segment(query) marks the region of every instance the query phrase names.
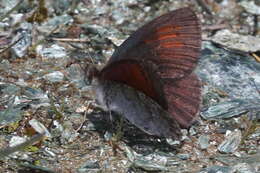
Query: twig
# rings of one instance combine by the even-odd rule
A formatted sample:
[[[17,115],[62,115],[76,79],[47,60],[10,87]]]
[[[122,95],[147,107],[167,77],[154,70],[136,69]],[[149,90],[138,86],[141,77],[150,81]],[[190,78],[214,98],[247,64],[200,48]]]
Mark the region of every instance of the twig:
[[[216,25],[211,25],[205,26],[201,29],[204,31],[212,31],[224,29],[228,27],[226,24],[214,24]]]
[[[197,2],[202,8],[206,13],[212,16],[211,10],[209,9],[203,0],[196,0]]]
[[[14,42],[9,45],[9,46],[5,48],[1,51],[0,50],[0,54],[1,54],[8,50],[9,49],[21,40],[23,37],[20,38]]]
[[[252,54],[252,55],[258,63],[259,61],[260,63],[260,58],[257,54],[253,53]]]
[[[85,39],[71,38],[52,38],[50,39],[55,41],[70,42],[77,42],[84,43],[89,41],[89,40],[85,38]]]
[[[86,110],[84,114],[84,118],[81,124],[76,130],[77,133],[81,128],[82,128],[84,123],[85,123],[86,119],[87,115],[86,117],[87,113],[87,112],[90,106],[90,102],[89,104],[88,102]]]

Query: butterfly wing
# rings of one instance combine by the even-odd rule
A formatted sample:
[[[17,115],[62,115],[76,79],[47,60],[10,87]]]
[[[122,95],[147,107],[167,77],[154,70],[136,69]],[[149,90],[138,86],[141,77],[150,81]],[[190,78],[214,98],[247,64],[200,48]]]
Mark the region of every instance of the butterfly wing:
[[[172,118],[179,123],[181,127],[185,127],[186,128],[190,126],[198,114],[201,102],[201,83],[195,74],[191,73],[191,74],[183,78],[176,80],[163,80],[158,78],[157,75],[150,70],[149,66],[145,65],[138,61],[130,60],[123,60],[118,62],[111,65],[110,68],[107,68],[100,73],[100,79],[108,81],[112,81],[125,84],[143,93],[147,96],[151,98],[160,105],[162,106],[162,108],[168,111],[171,118]],[[155,86],[155,82],[157,82]]]
[[[192,72],[197,63],[201,47],[201,30],[200,23],[194,12],[188,8],[183,8],[168,13],[153,20],[142,27],[135,32],[124,42],[119,47],[114,53],[108,62],[107,66],[123,59],[134,59],[143,61],[153,64],[154,69],[160,78],[168,79],[167,78],[173,79],[180,78]]]
[[[187,128],[192,124],[199,113],[199,111],[201,103],[201,83],[200,81],[195,74],[191,73],[190,75],[179,80],[173,81],[168,81],[164,82],[164,91],[168,104],[168,111],[173,118],[179,123],[181,127]]]
[[[194,74],[191,74],[197,63],[200,52],[201,44],[201,31],[199,21],[194,13],[188,8],[183,8],[166,14],[156,19],[145,25],[132,34],[115,52],[104,68],[100,73],[100,77],[104,79],[126,84],[144,93],[155,101],[171,114],[171,117],[178,121],[182,127],[188,127],[197,115],[200,103],[200,82]]]

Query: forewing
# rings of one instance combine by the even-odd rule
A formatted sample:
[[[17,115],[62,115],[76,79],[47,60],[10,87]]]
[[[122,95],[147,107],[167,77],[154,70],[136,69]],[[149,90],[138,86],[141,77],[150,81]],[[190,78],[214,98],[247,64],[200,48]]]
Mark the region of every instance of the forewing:
[[[144,61],[144,62],[153,64],[154,69],[160,78],[168,79],[166,78],[174,79],[181,78],[191,73],[196,65],[200,53],[201,43],[201,32],[200,23],[194,12],[193,12],[188,8],[183,8],[168,13],[153,20],[142,27],[135,32],[117,49],[110,59],[107,65],[108,66],[118,61],[125,59],[134,59]]]

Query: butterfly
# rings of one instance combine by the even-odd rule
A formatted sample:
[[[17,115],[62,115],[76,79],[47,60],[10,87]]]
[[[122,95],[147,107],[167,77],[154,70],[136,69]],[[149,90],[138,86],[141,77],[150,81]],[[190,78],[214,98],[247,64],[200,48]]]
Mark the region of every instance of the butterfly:
[[[169,138],[178,138],[180,135],[180,128],[189,128],[196,118],[199,112],[201,101],[201,85],[200,81],[193,71],[197,64],[200,55],[201,43],[201,28],[199,20],[193,11],[188,8],[182,8],[163,15],[144,25],[135,32],[117,48],[102,70],[98,70],[93,67],[86,70],[87,77],[91,80],[96,96],[96,100],[105,110],[115,112],[121,115],[138,128],[150,135]]]

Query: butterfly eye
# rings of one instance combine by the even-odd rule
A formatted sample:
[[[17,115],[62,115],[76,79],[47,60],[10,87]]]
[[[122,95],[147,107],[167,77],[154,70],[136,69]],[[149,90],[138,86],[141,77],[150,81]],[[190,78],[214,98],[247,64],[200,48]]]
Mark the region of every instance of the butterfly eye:
[[[85,76],[85,81],[86,81],[91,84],[94,78],[98,76],[99,71],[97,69],[94,65],[86,65],[85,70],[84,68]]]

